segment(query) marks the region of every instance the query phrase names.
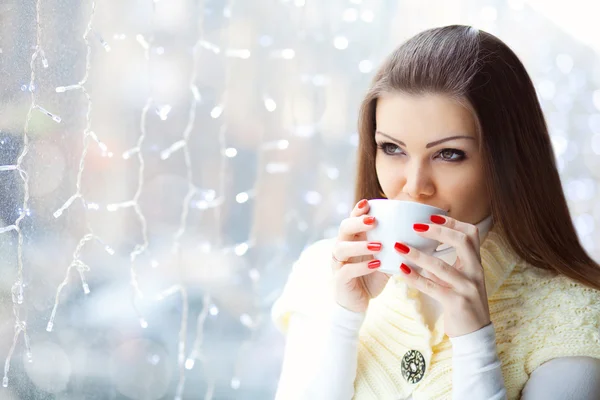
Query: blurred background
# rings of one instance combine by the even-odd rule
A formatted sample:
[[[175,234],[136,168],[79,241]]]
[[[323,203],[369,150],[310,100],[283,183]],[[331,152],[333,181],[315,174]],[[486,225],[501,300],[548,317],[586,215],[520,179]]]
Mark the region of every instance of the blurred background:
[[[534,81],[549,124],[563,182],[581,241],[596,260],[600,259],[600,33],[596,20],[600,6],[580,0],[553,3],[539,0],[331,0],[124,0],[120,1],[66,0],[0,0],[0,349],[1,399],[273,399],[279,376],[284,339],[271,323],[269,312],[301,250],[314,241],[335,235],[339,224],[352,207],[358,105],[378,65],[393,48],[421,30],[454,23],[470,24],[499,36],[522,58]]]

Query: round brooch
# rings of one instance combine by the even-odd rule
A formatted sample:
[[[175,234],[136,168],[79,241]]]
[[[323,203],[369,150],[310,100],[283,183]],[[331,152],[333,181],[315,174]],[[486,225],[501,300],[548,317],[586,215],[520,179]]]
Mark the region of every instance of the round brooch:
[[[403,376],[406,381],[412,384],[418,383],[423,377],[425,373],[426,366],[425,365],[425,360],[422,354],[418,351],[414,350],[409,350],[404,356],[401,363],[401,371]]]

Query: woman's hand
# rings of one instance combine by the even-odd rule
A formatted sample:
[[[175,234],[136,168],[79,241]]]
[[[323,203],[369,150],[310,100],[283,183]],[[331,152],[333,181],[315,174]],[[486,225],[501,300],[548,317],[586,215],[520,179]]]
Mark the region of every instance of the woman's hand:
[[[395,245],[396,250],[409,260],[435,276],[433,280],[425,277],[403,264],[401,267],[408,285],[415,288],[440,302],[444,310],[444,321],[445,333],[450,337],[456,337],[476,331],[490,323],[490,316],[483,269],[481,262],[479,235],[478,228],[473,225],[461,222],[446,216],[431,216],[433,224],[415,224],[413,228],[419,235],[428,238],[450,245],[456,249],[457,259],[453,266],[436,257],[425,254],[414,248],[401,243]]]
[[[336,302],[343,307],[354,312],[366,312],[370,299],[379,295],[389,280],[389,275],[376,270],[382,265],[375,257],[381,249],[381,242],[367,242],[366,232],[374,227],[377,222],[374,217],[368,216],[369,206],[367,200],[361,200],[354,208],[349,218],[343,220],[340,226],[338,237],[333,249],[331,265],[334,273],[334,293]]]

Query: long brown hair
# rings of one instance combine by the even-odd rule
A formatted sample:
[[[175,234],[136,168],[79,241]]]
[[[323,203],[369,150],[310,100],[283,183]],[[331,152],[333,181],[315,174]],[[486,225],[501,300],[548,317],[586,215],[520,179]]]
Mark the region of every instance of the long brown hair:
[[[522,63],[510,48],[495,36],[468,26],[453,25],[424,31],[409,39],[392,53],[377,72],[361,106],[358,129],[359,137],[357,182],[355,193],[356,201],[381,197],[375,166],[375,111],[378,97],[383,93],[398,92],[417,95],[428,93],[443,94],[467,104],[474,113],[480,135],[487,186],[494,223],[498,225],[515,253],[528,263],[537,267],[555,271],[592,288],[600,289],[600,268],[583,249],[578,239],[562,188],[546,123],[532,82]]]

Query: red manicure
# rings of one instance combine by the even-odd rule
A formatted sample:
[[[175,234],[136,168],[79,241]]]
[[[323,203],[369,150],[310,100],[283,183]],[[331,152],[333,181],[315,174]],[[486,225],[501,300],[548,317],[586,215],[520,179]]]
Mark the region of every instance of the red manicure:
[[[381,261],[379,260],[373,260],[368,263],[368,267],[369,269],[373,269],[377,268],[381,265]]]
[[[432,215],[430,218],[431,222],[438,224],[443,224],[447,221],[446,220],[444,217],[436,215]]]
[[[368,201],[365,199],[361,199],[363,200],[359,201],[357,205],[359,209],[361,209],[365,207],[367,205]]]
[[[367,244],[367,248],[370,250],[374,251],[378,251],[381,250],[382,244],[377,242],[371,242]]]
[[[372,225],[374,223],[375,219],[375,217],[369,216],[365,217],[364,216],[363,222],[367,225]]]
[[[413,229],[418,232],[424,232],[428,230],[429,228],[429,226],[425,224],[422,224],[418,223],[413,225]]]
[[[406,265],[403,262],[400,267],[401,271],[406,274],[409,275],[411,273],[411,269]]]
[[[394,247],[397,251],[401,253],[406,254],[410,251],[409,247],[401,243],[397,242],[396,242],[394,246]]]

